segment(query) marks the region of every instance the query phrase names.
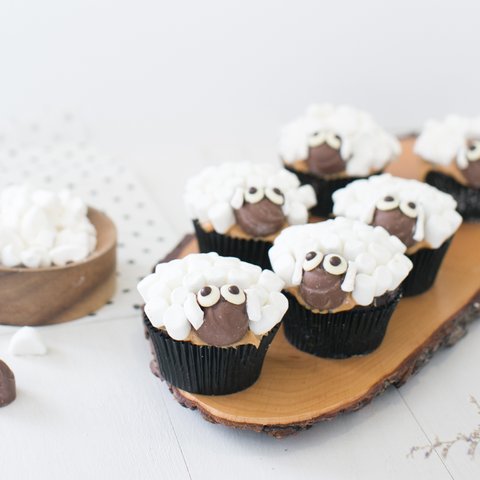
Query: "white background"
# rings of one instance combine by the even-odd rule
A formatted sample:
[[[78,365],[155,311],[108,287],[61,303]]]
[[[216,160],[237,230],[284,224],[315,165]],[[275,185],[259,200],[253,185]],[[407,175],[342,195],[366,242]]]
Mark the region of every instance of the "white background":
[[[263,0],[230,2],[219,0],[185,1],[144,0],[3,0],[0,5],[0,115],[65,110],[78,114],[97,133],[97,143],[105,144],[109,151],[135,164],[154,191],[165,189],[179,202],[184,179],[162,178],[151,171],[151,163],[163,163],[166,172],[172,163],[181,162],[188,172],[203,158],[211,162],[236,158],[275,159],[276,137],[280,126],[303,111],[307,103],[325,101],[348,103],[370,110],[382,125],[400,133],[420,126],[426,118],[453,112],[472,114],[480,112],[478,44],[479,3],[474,0],[439,1],[406,0],[391,2],[382,0],[288,1]],[[181,215],[169,214],[177,227],[189,226]]]
[[[162,223],[165,237],[178,239],[189,225],[179,204],[185,177],[208,163],[243,158],[276,161],[275,147],[278,128],[313,101],[347,102],[371,111],[380,123],[396,133],[418,128],[427,117],[456,112],[468,114],[479,113],[478,1],[400,1],[246,1],[233,3],[217,1],[75,0],[4,0],[0,4],[0,121],[70,111],[92,129],[95,144],[128,163],[155,201],[148,206],[171,223]],[[438,353],[431,363],[402,389],[390,389],[362,411],[342,417],[284,441],[204,423],[198,414],[179,408],[166,389],[148,371],[149,356],[135,311],[116,318],[103,318],[42,329],[51,354],[41,359],[16,359],[5,354],[11,330],[0,332],[0,352],[16,372],[20,398],[0,413],[0,478],[10,480],[37,478],[152,478],[173,479],[234,478],[417,479],[474,479],[480,474],[480,459],[469,459],[464,443],[454,446],[446,461],[435,453],[426,461],[421,453],[411,459],[406,456],[412,445],[428,445],[437,435],[448,440],[460,432],[469,433],[478,423],[478,414],[468,400],[471,393],[480,399],[478,367],[480,332],[479,322],[456,348]]]

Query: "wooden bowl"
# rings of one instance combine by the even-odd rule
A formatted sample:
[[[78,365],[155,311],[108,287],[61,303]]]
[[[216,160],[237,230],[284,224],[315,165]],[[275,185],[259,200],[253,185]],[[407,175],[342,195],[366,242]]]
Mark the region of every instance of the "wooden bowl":
[[[112,297],[115,290],[116,276],[116,229],[114,223],[104,213],[89,207],[88,217],[97,230],[97,242],[96,249],[86,260],[61,267],[56,266],[36,269],[0,267],[0,324],[23,326],[27,325],[34,326],[65,322],[82,317],[98,309]]]

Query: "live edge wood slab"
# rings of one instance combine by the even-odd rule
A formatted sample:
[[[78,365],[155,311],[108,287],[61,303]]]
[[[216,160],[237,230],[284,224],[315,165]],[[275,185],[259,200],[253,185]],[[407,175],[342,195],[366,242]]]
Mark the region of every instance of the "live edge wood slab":
[[[115,290],[116,276],[116,229],[109,217],[97,210],[89,208],[88,217],[97,230],[97,242],[96,249],[86,260],[61,267],[52,267],[33,269],[0,267],[0,324],[15,325],[19,326],[26,325],[38,326],[65,322],[82,317],[98,309],[112,297]]]
[[[402,299],[390,323],[383,344],[370,355],[340,360],[321,359],[301,352],[290,345],[280,329],[269,350],[259,380],[247,390],[227,396],[208,396],[192,394],[169,385],[174,396],[183,406],[200,411],[206,420],[233,427],[267,433],[276,437],[283,437],[308,428],[318,422],[331,419],[344,412],[358,410],[391,385],[400,386],[428,360],[439,347],[452,345],[465,334],[467,324],[480,314],[480,224],[467,224],[462,226],[452,243],[435,284],[431,290],[417,297]],[[413,178],[423,178],[424,166],[412,152],[412,139],[404,139],[402,159],[390,169],[396,175]],[[194,236],[187,235],[167,259],[179,258],[198,250]],[[154,359],[151,369],[158,375]]]

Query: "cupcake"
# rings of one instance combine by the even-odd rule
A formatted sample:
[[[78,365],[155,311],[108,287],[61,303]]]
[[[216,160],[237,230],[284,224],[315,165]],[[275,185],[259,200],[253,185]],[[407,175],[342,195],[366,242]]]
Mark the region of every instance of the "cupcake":
[[[333,205],[331,198],[333,192],[354,180],[382,172],[387,164],[398,156],[401,150],[398,140],[378,126],[369,114],[348,106],[333,106],[329,104],[310,105],[304,115],[288,124],[281,130],[279,150],[280,156],[286,168],[298,175],[302,183],[312,185],[317,195],[317,206],[312,210],[315,215],[326,217],[331,214]]]
[[[289,308],[284,319],[285,334],[290,343],[301,350],[321,357],[342,358],[368,353],[376,349],[383,340],[389,320],[401,296],[399,286],[412,268],[412,263],[404,254],[406,247],[397,237],[391,236],[383,227],[373,227],[359,221],[339,217],[324,222],[287,228],[277,237],[269,253],[273,269],[286,284],[286,295],[289,301]]]
[[[433,169],[427,173],[426,181],[437,188],[452,195],[457,202],[457,209],[465,220],[480,221],[480,117],[468,118],[453,115],[449,115],[442,121],[430,120],[426,123],[421,133],[415,142],[414,151],[425,160],[429,162]]]
[[[315,194],[311,186],[301,186],[297,176],[283,169],[267,164],[243,163],[226,163],[221,165],[209,167],[188,181],[185,194],[186,207],[193,222],[201,253],[216,252],[223,256],[233,256],[247,262],[256,264],[264,268],[270,268],[268,252],[273,240],[280,231],[290,225],[307,223],[309,218],[309,209],[316,204]]]
[[[144,322],[155,353],[161,375],[169,384],[192,393],[212,395],[230,394],[247,388],[258,379],[266,353],[277,331],[288,306],[287,298],[281,293],[283,281],[272,272],[234,258],[222,257],[213,252],[208,254],[191,254],[182,259],[158,264],[154,273],[144,278],[137,287],[145,302],[144,313]]]
[[[398,237],[407,248],[406,253],[413,263],[413,268],[403,285],[404,297],[423,293],[432,286],[451,241],[462,221],[460,214],[455,210],[456,202],[452,196],[440,191],[433,187],[419,181],[394,177],[389,174],[385,174],[354,182],[333,194],[334,214],[365,222],[374,226],[384,227],[389,233]]]

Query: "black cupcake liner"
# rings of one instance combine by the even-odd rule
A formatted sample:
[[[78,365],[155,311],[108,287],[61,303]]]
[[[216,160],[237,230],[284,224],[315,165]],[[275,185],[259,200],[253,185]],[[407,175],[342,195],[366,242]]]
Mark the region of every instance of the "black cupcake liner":
[[[447,251],[453,238],[453,235],[443,243],[439,248],[435,249],[424,248],[411,255],[408,255],[413,264],[413,268],[402,284],[403,296],[406,297],[417,295],[423,293],[432,287]]]
[[[216,252],[222,256],[231,256],[236,257],[243,261],[257,265],[264,269],[272,269],[268,254],[268,250],[274,245],[270,242],[253,239],[244,239],[236,238],[221,234],[214,231],[206,232],[201,226],[197,219],[193,221],[199,247],[200,253]]]
[[[144,321],[148,335],[153,346],[159,369],[162,378],[172,385],[188,392],[209,395],[224,395],[234,393],[245,389],[254,384],[260,375],[266,353],[280,325],[279,323],[263,337],[258,348],[251,344],[242,345],[235,347],[198,346],[186,341],[175,341],[165,331],[154,328],[144,312]]]
[[[474,221],[480,221],[480,189],[469,187],[460,183],[453,177],[437,171],[431,171],[426,174],[425,182],[431,185],[446,193],[452,195],[457,202],[457,210],[465,220]]]
[[[401,292],[397,290],[389,295],[381,305],[366,307],[358,306],[350,310],[334,313],[315,313],[300,304],[294,295],[284,292],[289,301],[289,308],[283,320],[285,335],[288,341],[296,348],[319,357],[340,359],[369,353],[378,348],[384,338],[388,323],[401,297]]]
[[[327,179],[321,178],[310,173],[301,172],[288,165],[284,165],[284,168],[293,173],[298,177],[302,185],[304,184],[308,184],[312,186],[316,194],[317,200],[317,205],[311,208],[310,213],[317,216],[324,217],[330,216],[333,210],[333,204],[332,195],[335,191],[344,187],[348,184],[356,180],[367,177],[353,177],[333,179]]]

